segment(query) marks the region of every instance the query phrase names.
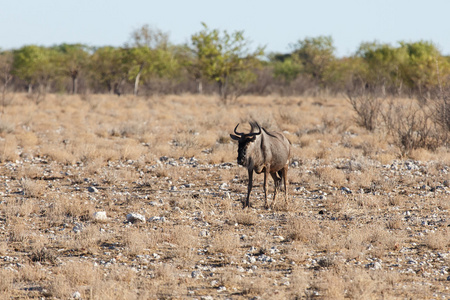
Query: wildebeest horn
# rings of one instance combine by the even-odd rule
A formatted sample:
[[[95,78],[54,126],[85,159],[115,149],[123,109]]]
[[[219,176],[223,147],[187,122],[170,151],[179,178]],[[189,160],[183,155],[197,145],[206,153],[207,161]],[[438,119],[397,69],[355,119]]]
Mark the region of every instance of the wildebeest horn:
[[[234,131],[235,134],[241,136],[245,134],[243,133],[237,132],[236,129],[238,128],[239,124],[240,123],[238,123],[235,128]]]
[[[261,134],[261,128],[257,122],[251,122],[249,123],[251,127],[251,133],[248,134],[248,136],[255,136]],[[253,130],[255,126],[258,128],[259,132],[253,133]]]

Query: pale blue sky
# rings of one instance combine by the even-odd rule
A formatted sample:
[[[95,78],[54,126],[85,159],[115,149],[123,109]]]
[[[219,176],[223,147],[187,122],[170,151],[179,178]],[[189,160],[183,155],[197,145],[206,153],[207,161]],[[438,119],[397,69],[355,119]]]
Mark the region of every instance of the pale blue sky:
[[[416,41],[423,40],[435,42],[443,55],[450,55],[450,0],[444,0],[315,0],[304,1],[284,0],[271,1],[265,0],[228,0],[224,1],[190,0],[122,0],[0,0],[0,49],[17,49],[24,45],[34,44],[48,46],[64,43],[81,43],[93,46],[120,46],[129,40],[131,32],[145,24],[158,28],[169,33],[170,41],[176,44],[188,42],[191,35],[202,29],[201,22],[205,22],[209,27],[228,31],[243,30],[254,46],[266,46],[266,52],[288,52],[291,44],[301,39],[323,35],[332,35],[338,56],[352,55],[362,42],[377,41],[394,45],[399,41]]]

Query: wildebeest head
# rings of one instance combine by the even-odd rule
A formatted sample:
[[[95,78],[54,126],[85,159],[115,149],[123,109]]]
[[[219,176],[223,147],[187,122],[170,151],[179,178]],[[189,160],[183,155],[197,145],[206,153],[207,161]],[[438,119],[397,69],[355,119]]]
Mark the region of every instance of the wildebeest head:
[[[258,123],[254,122],[250,122],[251,129],[250,133],[246,134],[245,133],[237,132],[237,129],[239,125],[239,122],[233,131],[237,135],[230,134],[230,136],[233,140],[237,140],[238,142],[238,156],[237,158],[238,164],[245,166],[248,164],[248,160],[247,151],[255,141],[257,137],[257,136],[261,134],[261,128]],[[258,128],[258,132],[254,132],[254,128]]]

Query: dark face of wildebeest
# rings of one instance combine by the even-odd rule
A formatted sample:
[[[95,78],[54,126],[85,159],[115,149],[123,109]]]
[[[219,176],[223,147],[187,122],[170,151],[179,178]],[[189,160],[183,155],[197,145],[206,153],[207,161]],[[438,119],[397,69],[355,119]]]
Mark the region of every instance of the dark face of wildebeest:
[[[238,152],[237,161],[239,165],[246,166],[248,165],[248,158],[247,154],[250,147],[252,143],[256,142],[256,137],[261,134],[261,129],[258,125],[259,131],[253,134],[254,126],[253,124],[252,127],[251,133],[247,134],[237,132],[236,130],[239,125],[239,124],[235,127],[234,132],[237,135],[230,135],[233,139],[238,141]]]

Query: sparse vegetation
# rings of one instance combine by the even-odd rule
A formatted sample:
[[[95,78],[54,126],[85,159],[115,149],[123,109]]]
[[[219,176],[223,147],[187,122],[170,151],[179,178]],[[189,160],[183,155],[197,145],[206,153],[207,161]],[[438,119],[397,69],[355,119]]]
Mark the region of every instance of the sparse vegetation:
[[[402,122],[387,114],[383,102],[373,131],[354,122],[357,114],[346,97],[317,97],[241,96],[240,102],[221,105],[218,96],[196,95],[163,95],[148,97],[97,95],[82,96],[48,94],[38,101],[18,93],[13,95],[14,101],[2,107],[0,135],[0,229],[0,299],[80,298],[85,299],[181,298],[198,300],[203,297],[247,299],[257,297],[276,299],[448,298],[450,201],[450,151],[444,143],[433,147],[423,143],[402,152],[393,126],[386,127],[388,116],[394,124]],[[280,201],[272,210],[264,209],[262,175],[254,175],[254,206],[243,211],[241,202],[247,193],[247,171],[236,164],[236,147],[228,137],[237,122],[245,122],[254,118],[270,129],[282,130],[294,146],[289,172],[289,202]],[[127,222],[128,213],[142,214],[146,221]],[[395,105],[410,104],[410,99],[394,98]],[[412,139],[425,134],[415,127]],[[105,219],[96,219],[95,212],[104,212]],[[434,123],[431,112],[426,121]],[[426,140],[435,137],[430,131]],[[318,80],[326,80],[325,72]],[[406,118],[403,124],[411,127]]]

